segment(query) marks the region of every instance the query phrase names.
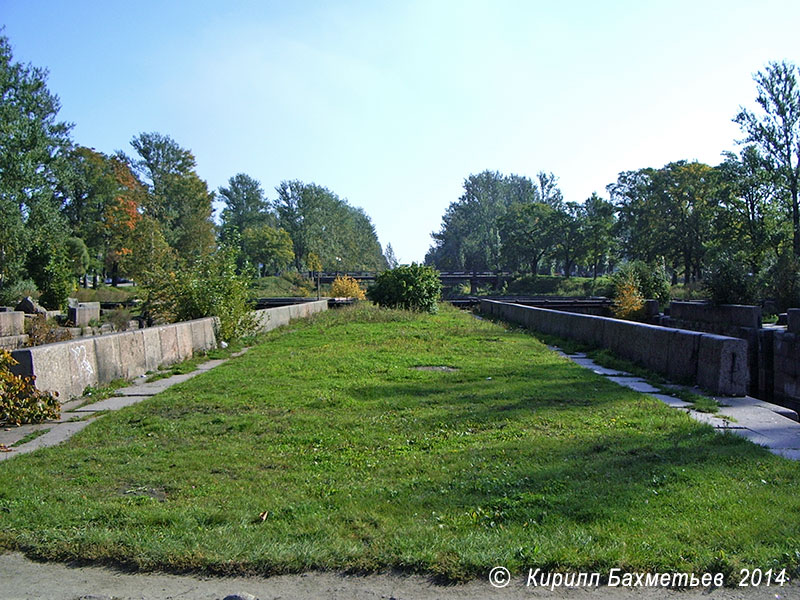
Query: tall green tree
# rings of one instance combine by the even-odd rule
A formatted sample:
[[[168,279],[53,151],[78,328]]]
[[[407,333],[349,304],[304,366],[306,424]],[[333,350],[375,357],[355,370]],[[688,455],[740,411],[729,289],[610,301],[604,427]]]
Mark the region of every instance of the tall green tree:
[[[686,282],[700,278],[706,254],[712,241],[715,212],[720,199],[718,175],[712,167],[696,162],[678,161],[657,169],[648,168],[637,171],[620,173],[617,183],[607,186],[618,212],[617,232],[624,255],[631,260],[640,260],[650,264],[667,261],[675,273],[682,271]]]
[[[555,238],[554,250],[557,258],[562,265],[564,276],[569,278],[577,262],[583,259],[586,251],[585,214],[583,205],[573,202],[566,202],[555,212],[555,221],[553,231]]]
[[[27,260],[31,229],[25,225],[36,212],[51,216],[49,204],[37,209],[36,204],[51,201],[63,157],[71,147],[69,133],[72,125],[56,120],[60,105],[58,98],[47,89],[47,70],[15,62],[8,37],[0,36],[0,287],[8,284],[22,276]],[[64,236],[59,241],[63,247]]]
[[[757,73],[754,77],[757,87],[756,102],[760,108],[758,114],[743,107],[734,119],[746,134],[745,143],[753,143],[758,147],[785,193],[785,204],[792,223],[793,249],[795,256],[800,256],[800,92],[797,79],[797,68],[794,64],[783,61],[769,63],[765,70]]]
[[[292,264],[294,256],[292,241],[289,235],[285,230],[262,223],[251,227],[246,227],[241,236],[243,252],[252,265],[256,266],[259,276],[282,271]]]
[[[750,273],[759,273],[769,253],[779,254],[785,241],[791,244],[791,223],[785,216],[781,202],[780,188],[756,145],[747,145],[738,155],[731,152],[725,153],[725,161],[717,167],[721,188],[721,208],[716,219],[717,244],[728,253],[732,252],[745,257]]]
[[[540,202],[513,203],[499,220],[499,228],[502,244],[503,267],[516,271],[528,271],[534,276],[538,275],[539,266],[544,257],[550,253],[557,242],[559,221],[558,212],[550,205]]]
[[[594,193],[584,202],[585,218],[585,226],[584,230],[585,236],[587,265],[591,268],[594,280],[598,277],[598,272],[609,259],[613,248],[615,239],[613,234],[615,219],[615,213],[613,204]]]
[[[504,254],[500,223],[510,206],[516,204],[543,203],[552,208],[560,205],[563,199],[555,175],[539,172],[536,181],[517,175],[505,176],[498,172],[485,171],[476,175],[470,175],[464,182],[464,192],[456,202],[452,202],[443,216],[441,230],[432,234],[434,243],[426,256],[426,263],[431,264],[442,270],[467,270],[474,271],[497,270],[510,258]]]
[[[326,188],[315,184],[308,184],[298,181],[284,181],[277,187],[278,197],[274,204],[278,217],[279,226],[287,232],[292,240],[296,269],[301,270],[308,267],[308,260],[311,253],[319,257],[323,269],[328,271],[379,270],[385,268],[385,260],[373,226],[370,219],[362,209],[353,207]]]
[[[166,240],[182,257],[193,260],[213,250],[215,243],[214,229],[211,217],[213,194],[208,191],[207,184],[196,174],[196,159],[190,151],[181,147],[169,136],[153,132],[140,134],[130,142],[140,157],[133,164],[142,179],[148,187],[148,198],[143,207],[144,214],[153,217],[160,225]]]
[[[248,227],[254,227],[264,224],[273,227],[277,226],[277,220],[271,209],[270,203],[266,198],[259,182],[247,174],[239,173],[229,179],[228,186],[219,188],[218,197],[226,204],[221,214],[223,242],[226,232],[235,229],[241,234]]]

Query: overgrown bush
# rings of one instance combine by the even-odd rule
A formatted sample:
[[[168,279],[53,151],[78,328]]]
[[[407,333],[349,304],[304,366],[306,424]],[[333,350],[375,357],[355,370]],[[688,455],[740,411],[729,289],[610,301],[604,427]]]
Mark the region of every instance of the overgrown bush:
[[[251,278],[249,272],[241,273],[237,272],[236,250],[229,247],[222,247],[215,252],[198,260],[192,264],[187,264],[175,271],[161,270],[147,273],[141,287],[145,299],[143,311],[154,322],[173,322],[213,316],[219,317],[218,335],[221,340],[230,341],[253,333],[256,323],[249,300],[248,287]]]
[[[438,271],[431,267],[413,263],[409,266],[402,266],[385,271],[378,275],[375,282],[368,290],[366,295],[373,302],[382,307],[398,308],[436,313],[441,293],[441,284]]]
[[[724,253],[715,258],[711,263],[708,271],[703,281],[703,288],[708,298],[715,304],[754,304],[757,299],[758,291],[754,275],[750,273],[746,262],[743,257],[734,254]]]
[[[621,273],[615,280],[616,284],[612,312],[617,318],[633,320],[640,320],[644,315],[645,298],[639,289],[635,274],[631,271]]]
[[[118,308],[108,313],[108,320],[113,326],[116,331],[126,331],[132,318],[131,312],[120,306]]]
[[[30,317],[26,317],[24,323],[25,332],[29,337],[28,345],[32,346],[36,346],[64,341],[71,339],[71,336],[67,330],[59,326],[56,322],[51,319],[47,319],[44,314],[40,314]]]
[[[617,292],[632,280],[643,299],[656,299],[662,307],[670,302],[670,281],[663,266],[657,265],[650,265],[642,261],[633,261],[624,263],[612,277],[615,290],[615,299]]]
[[[58,419],[60,415],[60,403],[57,398],[57,394],[40,391],[35,388],[33,378],[15,375],[11,372],[11,368],[18,363],[12,357],[10,352],[0,349],[0,423],[10,425],[18,425],[32,423],[40,423],[44,421]]]
[[[0,287],[0,305],[5,306],[15,306],[24,298],[28,296],[38,299],[39,293],[35,283],[29,279],[22,279],[11,284]]]
[[[347,275],[340,275],[342,276],[337,276],[331,285],[331,296],[336,297],[340,297],[353,298],[359,300],[367,299],[364,291],[360,286],[357,280]]]

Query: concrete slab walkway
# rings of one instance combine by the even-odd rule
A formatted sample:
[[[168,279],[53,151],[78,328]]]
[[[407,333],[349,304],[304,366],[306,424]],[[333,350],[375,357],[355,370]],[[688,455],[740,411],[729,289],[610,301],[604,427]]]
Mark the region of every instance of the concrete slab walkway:
[[[796,411],[747,396],[741,397],[709,396],[716,400],[720,407],[717,413],[704,413],[693,410],[693,405],[667,393],[632,374],[605,368],[595,363],[583,353],[567,354],[556,348],[552,348],[579,365],[607,378],[617,384],[653,397],[673,408],[684,411],[695,420],[710,425],[720,432],[728,432],[745,438],[768,449],[773,453],[794,460],[800,460],[800,423]],[[686,389],[696,394],[706,395],[701,389],[670,384],[661,387],[674,390]]]
[[[129,386],[116,390],[115,396],[90,404],[88,398],[80,398],[64,403],[59,420],[39,424],[0,428],[0,461],[4,460],[42,448],[60,444],[88,425],[105,412],[117,410],[138,403],[159,393],[176,384],[181,383],[210,370],[224,363],[230,359],[213,359],[200,364],[194,372],[179,374],[147,383],[147,377],[143,376],[132,382]],[[26,443],[11,447],[27,436],[42,431],[46,431]],[[231,358],[241,355],[246,349],[234,354]]]

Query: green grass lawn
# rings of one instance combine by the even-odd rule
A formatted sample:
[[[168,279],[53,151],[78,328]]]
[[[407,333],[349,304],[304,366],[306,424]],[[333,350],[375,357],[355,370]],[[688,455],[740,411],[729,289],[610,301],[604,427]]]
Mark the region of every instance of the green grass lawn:
[[[800,466],[734,436],[720,435],[649,398],[617,386],[549,351],[535,337],[444,307],[437,317],[379,310],[364,305],[328,312],[275,331],[248,353],[138,405],[103,417],[62,446],[0,462],[0,546],[43,558],[104,561],[145,569],[201,569],[216,573],[279,573],[318,569],[368,571],[393,568],[439,575],[452,581],[485,576],[493,565],[505,565],[518,574],[528,568],[578,570],[725,571],[737,580],[739,567],[797,567],[800,554]],[[448,366],[454,370],[416,370],[417,366]]]

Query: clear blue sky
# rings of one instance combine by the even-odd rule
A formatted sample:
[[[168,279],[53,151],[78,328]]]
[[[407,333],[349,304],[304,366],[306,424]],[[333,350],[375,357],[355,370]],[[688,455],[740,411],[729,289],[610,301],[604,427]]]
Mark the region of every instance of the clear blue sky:
[[[459,198],[464,177],[487,169],[533,177],[540,170],[556,173],[566,200],[582,201],[615,180],[619,172],[685,159],[719,164],[721,151],[733,149],[740,133],[731,120],[740,105],[754,106],[753,74],[771,60],[800,61],[800,2],[795,1],[512,1],[411,0],[350,2],[324,1],[161,1],[0,0],[0,18],[18,61],[49,68],[49,88],[62,99],[61,119],[75,123],[73,138],[79,143],[109,153],[119,149],[131,154],[130,139],[142,131],[167,134],[196,155],[199,175],[215,190],[240,171],[258,179],[271,199],[280,180],[298,179],[323,185],[370,214],[383,246],[390,242],[402,262],[421,261],[449,203]]]

